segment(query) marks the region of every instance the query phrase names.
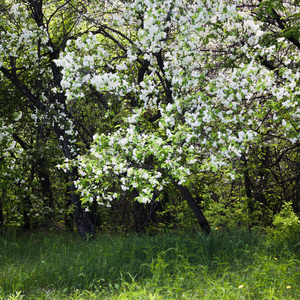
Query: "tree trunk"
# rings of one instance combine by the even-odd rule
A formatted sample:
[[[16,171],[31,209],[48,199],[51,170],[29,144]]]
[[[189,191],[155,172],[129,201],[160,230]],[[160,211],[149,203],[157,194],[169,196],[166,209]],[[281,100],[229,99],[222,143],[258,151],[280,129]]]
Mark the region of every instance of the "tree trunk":
[[[70,189],[70,194],[71,202],[74,206],[74,211],[75,219],[78,230],[79,233],[82,238],[85,239],[91,238],[95,236],[95,228],[94,219],[92,215],[92,213],[85,211],[81,204],[78,194],[76,194],[76,188],[74,184],[74,179],[77,173],[75,169],[73,168],[72,170],[67,172],[69,185]]]
[[[203,232],[207,235],[209,235],[211,230],[208,222],[201,210],[199,206],[197,204],[189,190],[189,189],[173,181],[173,183],[175,186],[180,192],[183,198],[184,199],[185,199],[192,210],[194,214],[197,219],[200,226]]]
[[[46,212],[45,215],[47,223],[51,223],[48,225],[51,225],[53,220],[54,215],[53,212],[54,199],[52,191],[52,186],[49,175],[48,173],[43,171],[44,170],[39,169],[38,172],[38,177],[39,175],[42,191],[42,193],[45,199],[45,203],[43,203],[49,207],[49,211]]]
[[[247,204],[248,212],[250,220],[252,220],[249,225],[250,226],[249,229],[250,230],[251,226],[252,228],[254,223],[253,221],[254,205],[254,199],[252,194],[251,185],[251,181],[250,176],[248,171],[247,160],[245,154],[242,154],[241,159],[241,160],[244,164],[244,168],[243,172],[244,178],[244,184],[247,197]]]
[[[24,223],[23,227],[24,231],[29,231],[31,227],[31,220],[30,211],[32,207],[32,203],[30,197],[30,190],[26,191],[24,195],[23,206],[23,217]],[[32,166],[30,172],[30,176],[28,180],[29,183],[30,181],[30,186],[32,186],[32,183],[34,179],[35,171],[34,166]]]
[[[28,195],[26,195],[23,201],[23,222],[24,220],[23,229],[25,231],[29,231],[31,227],[30,210],[32,208],[32,204],[30,200],[30,196]]]
[[[139,201],[134,201],[133,206],[134,210],[134,214],[136,226],[136,230],[138,234],[142,233],[145,231],[144,224],[143,212],[144,210],[144,204],[142,203],[137,202]]]
[[[150,221],[150,222],[156,226],[157,226],[158,221],[157,218],[157,210],[159,207],[159,205],[160,203],[154,199],[149,205],[148,222]]]
[[[3,211],[2,204],[0,201],[0,227],[2,227],[4,222],[4,216]]]
[[[70,187],[67,185],[66,193],[65,198],[66,199],[65,206],[64,211],[65,209],[64,219],[64,223],[65,227],[68,231],[73,232],[74,230],[74,214],[71,214],[70,211],[72,205],[70,193]]]
[[[143,218],[144,212],[144,204],[137,201],[133,200],[134,218],[135,218],[136,228],[137,233],[139,234],[145,231],[144,224],[144,216]],[[132,193],[132,199],[136,198],[138,196],[138,192],[134,189]]]

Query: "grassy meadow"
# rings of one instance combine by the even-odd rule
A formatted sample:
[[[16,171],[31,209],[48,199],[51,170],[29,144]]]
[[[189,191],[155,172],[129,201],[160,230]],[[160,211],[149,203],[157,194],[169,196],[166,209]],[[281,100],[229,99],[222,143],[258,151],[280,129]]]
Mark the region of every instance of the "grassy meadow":
[[[210,236],[206,237],[199,233],[165,233],[154,236],[142,235],[115,236],[99,234],[96,239],[85,242],[73,235],[53,233],[13,234],[0,237],[0,299],[7,299],[203,299],[300,299],[300,241],[276,243],[265,234],[258,230],[250,232],[240,229],[238,230],[224,231],[214,230]]]

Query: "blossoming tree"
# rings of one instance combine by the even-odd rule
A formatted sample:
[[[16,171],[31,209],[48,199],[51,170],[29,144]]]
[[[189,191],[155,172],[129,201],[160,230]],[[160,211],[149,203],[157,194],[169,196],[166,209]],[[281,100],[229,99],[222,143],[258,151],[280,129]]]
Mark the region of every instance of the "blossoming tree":
[[[62,73],[53,61],[59,57],[59,53],[63,50],[68,39],[74,39],[87,30],[88,26],[81,21],[80,16],[84,5],[79,6],[75,1],[55,1],[33,1],[2,1],[0,5],[0,68],[2,85],[1,106],[6,107],[7,112],[1,116],[5,126],[10,129],[9,134],[18,145],[16,149],[31,150],[26,142],[31,140],[30,134],[20,127],[18,133],[16,122],[13,127],[5,123],[10,122],[12,114],[20,115],[20,122],[26,123],[37,132],[38,143],[34,146],[38,148],[34,160],[27,159],[27,163],[32,165],[32,182],[38,173],[42,191],[51,203],[53,199],[49,171],[45,165],[45,161],[50,162],[57,153],[48,151],[51,139],[51,130],[55,135],[64,158],[69,159],[75,158],[80,148],[76,143],[83,141],[78,136],[82,131],[86,130],[70,107],[66,106],[66,97],[63,93],[55,91],[61,88]],[[82,209],[81,205],[73,183],[77,171],[73,169],[67,172],[69,193],[80,235],[84,237],[94,233],[94,225],[90,215]],[[13,155],[21,157],[16,151]]]
[[[68,43],[65,53],[56,62],[63,70],[63,86],[69,102],[84,96],[87,87],[92,86],[100,93],[106,93],[122,101],[123,120],[113,132],[96,134],[89,154],[77,157],[72,163],[78,168],[80,177],[75,186],[81,193],[82,202],[88,207],[95,199],[100,204],[108,205],[111,201],[127,191],[135,191],[136,201],[147,203],[154,199],[159,200],[162,190],[170,185],[176,187],[193,210],[203,230],[208,233],[209,225],[189,190],[190,182],[204,172],[226,169],[228,178],[234,178],[236,174],[232,162],[243,161],[250,144],[269,143],[265,135],[280,137],[294,143],[298,142],[299,120],[299,72],[297,68],[299,57],[299,42],[291,33],[296,31],[294,7],[290,4],[264,2],[214,1],[144,1],[136,0],[128,2],[118,1],[112,3],[106,1],[100,9],[106,10],[106,17],[84,15],[97,28],[88,34]],[[282,57],[286,49],[290,49],[288,55]],[[267,23],[268,17],[274,21]]]
[[[287,149],[297,147],[299,138],[299,4],[295,1],[240,1],[180,0],[82,1],[58,1],[55,7],[51,1],[31,1],[25,5],[9,0],[1,21],[0,70],[4,79],[11,82],[38,114],[37,118],[53,130],[61,147],[66,162],[61,166],[68,175],[77,224],[82,236],[94,233],[94,226],[90,213],[94,204],[109,206],[116,199],[130,194],[137,202],[144,203],[161,200],[164,190],[174,188],[188,202],[204,232],[209,233],[210,227],[195,198],[193,183],[202,180],[205,174],[221,173],[223,182],[243,177],[249,213],[253,213],[253,200],[247,165],[253,149],[268,147],[284,141]],[[89,107],[89,100],[95,98],[100,104],[92,119],[81,124],[76,116],[79,111]],[[78,144],[80,130],[94,137],[88,154]],[[85,126],[87,123],[94,129],[89,132]]]

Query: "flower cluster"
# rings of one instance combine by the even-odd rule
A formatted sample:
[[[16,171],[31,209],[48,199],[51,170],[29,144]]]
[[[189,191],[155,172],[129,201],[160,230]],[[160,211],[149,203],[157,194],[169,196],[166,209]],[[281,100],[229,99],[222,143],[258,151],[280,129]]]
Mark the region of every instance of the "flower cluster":
[[[239,159],[251,144],[263,142],[266,134],[284,138],[294,143],[299,140],[299,73],[297,69],[280,67],[280,72],[264,63],[279,54],[275,46],[264,44],[265,32],[261,22],[255,20],[250,12],[237,10],[238,2],[229,4],[225,1],[148,1],[136,0],[120,7],[122,14],[114,13],[114,19],[119,27],[111,29],[111,37],[107,34],[100,36],[91,33],[71,43],[57,63],[63,70],[63,87],[69,100],[85,96],[85,86],[92,85],[98,92],[108,94],[111,98],[120,99],[134,98],[138,104],[130,109],[128,115],[123,117],[119,127],[110,133],[96,135],[89,154],[78,158],[73,163],[78,167],[81,177],[76,183],[85,203],[96,199],[100,203],[108,203],[118,196],[134,189],[138,191],[138,200],[145,203],[154,199],[165,186],[175,181],[187,186],[193,175],[209,170],[216,171]],[[280,38],[277,42],[282,47],[290,41]],[[292,55],[299,58],[299,53],[294,48]],[[102,41],[107,37],[107,45]],[[233,171],[229,176],[234,178]]]

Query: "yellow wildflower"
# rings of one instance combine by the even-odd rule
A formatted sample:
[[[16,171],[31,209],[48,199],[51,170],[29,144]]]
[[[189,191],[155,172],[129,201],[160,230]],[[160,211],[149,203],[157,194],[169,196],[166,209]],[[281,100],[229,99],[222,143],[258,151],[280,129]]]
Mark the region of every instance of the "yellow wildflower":
[[[241,289],[245,286],[241,285],[238,285],[240,286],[237,288]]]
[[[291,289],[291,286],[287,285],[289,286],[286,286],[286,289]]]

